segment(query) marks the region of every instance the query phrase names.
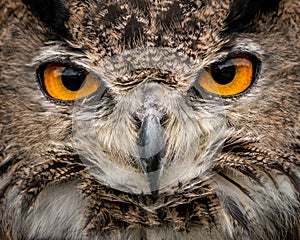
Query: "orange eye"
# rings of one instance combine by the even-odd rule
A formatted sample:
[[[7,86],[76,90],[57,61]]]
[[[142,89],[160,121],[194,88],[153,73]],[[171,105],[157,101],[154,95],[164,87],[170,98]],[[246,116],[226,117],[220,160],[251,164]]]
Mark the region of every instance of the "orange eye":
[[[250,59],[246,57],[238,57],[236,58],[229,59],[220,63],[214,64],[203,72],[200,76],[198,80],[198,84],[207,91],[216,94],[223,96],[231,96],[239,94],[247,90],[251,85],[253,81],[255,73],[255,69],[254,65]]]
[[[47,94],[53,98],[60,100],[66,101],[70,101],[85,97],[97,91],[100,86],[100,81],[96,78],[82,69],[66,66],[62,64],[47,64],[42,74],[42,84]]]

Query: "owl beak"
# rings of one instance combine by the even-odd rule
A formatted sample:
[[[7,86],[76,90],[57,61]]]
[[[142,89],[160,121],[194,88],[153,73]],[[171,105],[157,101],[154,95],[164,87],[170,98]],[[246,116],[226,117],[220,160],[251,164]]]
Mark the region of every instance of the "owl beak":
[[[160,183],[160,179],[163,167],[163,159],[165,146],[164,133],[158,117],[154,114],[150,114],[143,117],[141,128],[139,134],[139,146],[140,160],[142,168],[147,177],[149,184],[150,190],[153,197],[156,198],[158,194],[159,190]]]

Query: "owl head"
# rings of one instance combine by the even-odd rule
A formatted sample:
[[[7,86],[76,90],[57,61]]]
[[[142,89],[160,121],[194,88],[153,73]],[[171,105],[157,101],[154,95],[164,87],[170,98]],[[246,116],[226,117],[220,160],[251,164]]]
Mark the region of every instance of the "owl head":
[[[0,110],[1,149],[0,170],[0,199],[3,231],[14,239],[40,239],[55,235],[59,239],[84,239],[81,232],[95,240],[100,232],[106,240],[122,235],[124,239],[159,239],[198,239],[201,235],[208,239],[269,239],[291,234],[298,227],[299,201],[299,133],[300,123],[299,46],[300,4],[295,1],[253,1],[245,0],[173,1],[123,0],[114,2],[103,0],[70,1],[62,0],[22,0],[15,1],[5,0],[0,6],[1,19],[0,60],[1,105]],[[57,216],[49,207],[63,206],[62,198],[67,198],[69,212],[61,207]],[[58,229],[56,235],[47,228],[49,222]],[[68,217],[71,210],[76,216],[73,220]],[[104,234],[107,229],[114,230]]]

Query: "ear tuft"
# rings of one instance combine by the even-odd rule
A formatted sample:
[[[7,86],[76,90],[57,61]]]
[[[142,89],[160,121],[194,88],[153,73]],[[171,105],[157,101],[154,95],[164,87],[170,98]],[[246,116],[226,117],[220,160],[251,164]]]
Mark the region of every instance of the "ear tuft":
[[[225,21],[226,22],[229,29],[233,29],[237,30],[242,28],[248,24],[257,16],[261,14],[265,14],[269,12],[276,11],[278,8],[280,0],[235,0],[237,1],[233,1],[231,6],[229,15],[228,16]]]
[[[67,30],[65,26],[65,22],[67,22],[69,18],[69,12],[64,4],[62,0],[23,0],[24,4],[28,6],[31,11],[43,22],[49,27],[53,29],[56,32],[60,34],[67,34]]]

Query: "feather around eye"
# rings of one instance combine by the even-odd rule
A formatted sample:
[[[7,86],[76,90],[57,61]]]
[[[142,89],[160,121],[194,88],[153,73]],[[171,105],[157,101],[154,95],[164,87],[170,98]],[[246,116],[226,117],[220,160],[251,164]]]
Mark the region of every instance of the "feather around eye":
[[[85,97],[92,94],[99,89],[100,85],[100,81],[91,74],[86,72],[85,70],[60,64],[51,63],[46,65],[40,72],[40,78],[42,87],[46,94],[55,99],[66,101],[73,101],[77,99]]]
[[[251,59],[245,56],[246,57],[236,57],[228,59],[218,63],[213,64],[209,67],[204,70],[200,75],[198,79],[198,85],[202,88],[211,93],[220,95],[225,97],[232,96],[243,93],[249,88],[250,88],[254,80],[255,76],[255,65]]]

